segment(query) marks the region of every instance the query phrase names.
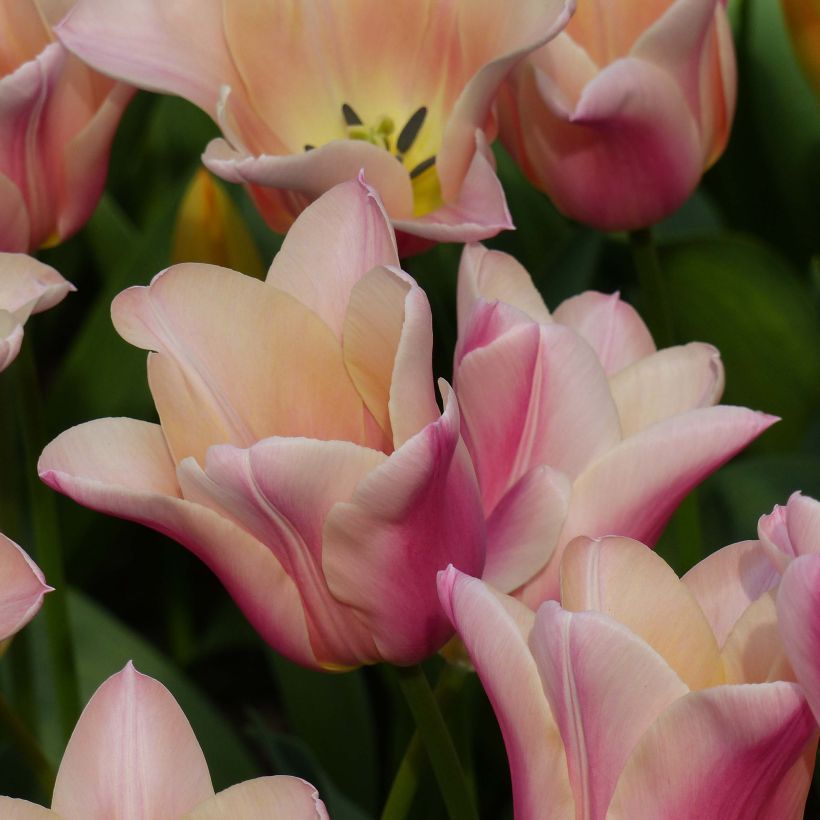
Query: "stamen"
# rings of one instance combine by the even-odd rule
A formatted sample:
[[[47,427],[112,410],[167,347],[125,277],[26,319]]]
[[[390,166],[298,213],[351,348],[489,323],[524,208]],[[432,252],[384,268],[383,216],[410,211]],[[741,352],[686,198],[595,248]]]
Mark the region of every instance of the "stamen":
[[[346,123],[348,126],[363,125],[362,121],[350,105],[345,102],[342,106],[342,113]]]
[[[305,144],[304,146],[304,150],[307,151],[313,150],[315,147],[314,145],[310,144]]]
[[[410,178],[414,179],[421,175],[425,171],[434,165],[437,157],[434,155],[429,157],[418,164],[410,171]]]
[[[424,122],[427,112],[427,108],[423,106],[414,112],[400,132],[396,142],[396,148],[399,154],[404,154],[409,150],[414,142]]]

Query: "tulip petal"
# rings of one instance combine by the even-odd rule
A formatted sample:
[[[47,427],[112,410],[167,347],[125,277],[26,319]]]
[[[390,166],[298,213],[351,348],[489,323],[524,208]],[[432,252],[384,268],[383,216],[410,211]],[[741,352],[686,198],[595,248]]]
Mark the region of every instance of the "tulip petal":
[[[712,345],[696,343],[661,350],[634,363],[620,371],[610,379],[610,385],[618,410],[624,438],[635,434],[655,423],[693,409],[715,405],[719,401],[724,385],[724,372],[719,353]]]
[[[790,497],[785,507],[777,505],[771,514],[762,516],[758,523],[758,536],[770,559],[782,573],[794,557],[820,552],[820,502],[795,491]]]
[[[51,588],[46,583],[42,572],[19,546],[0,533],[0,642],[18,631],[30,621],[39,610],[44,596]]]
[[[0,310],[0,372],[2,372],[18,355],[22,345],[23,337],[23,327],[14,316],[4,310]]]
[[[191,459],[184,461],[178,471],[185,498],[210,508],[236,523],[268,548],[297,586],[305,613],[314,654],[321,663],[339,666],[354,666],[376,659],[372,640],[368,632],[338,604],[329,591],[322,569],[323,549],[323,527],[329,512],[337,502],[349,500],[362,479],[386,460],[385,454],[346,442],[270,438],[246,450],[227,445],[213,446],[208,450],[205,472]]]
[[[52,808],[66,819],[107,820],[113,817],[177,817],[214,794],[204,755],[184,714],[170,692],[159,682],[137,672],[129,661],[126,667],[103,683],[92,697],[79,719],[63,756],[55,785]]]
[[[608,377],[654,353],[656,348],[648,329],[636,310],[616,293],[609,295],[593,291],[589,291],[563,301],[554,312],[553,317],[555,321],[570,327],[582,336],[595,350]]]
[[[549,559],[556,546],[567,512],[570,496],[570,482],[563,474],[542,465],[525,474],[502,498],[494,508],[487,521],[487,560],[482,579],[503,592],[512,591],[524,583],[540,570]]]
[[[54,489],[95,510],[144,524],[175,539],[202,560],[219,578],[253,626],[267,642],[289,657],[307,666],[317,666],[310,644],[298,590],[270,550],[233,523],[203,506],[181,499],[173,465],[160,426],[128,419],[102,419],[67,430],[46,447],[37,466],[41,479]]]
[[[710,625],[691,593],[665,561],[641,543],[627,538],[612,536],[597,541],[584,538],[575,539],[566,549],[561,565],[561,601],[564,609],[571,611],[591,610],[606,614],[651,646],[681,678],[689,689],[698,689],[723,683],[722,661]]]
[[[287,776],[272,776],[258,778],[238,784],[218,793],[185,815],[181,820],[226,820],[230,818],[254,818],[264,820],[327,820],[328,814],[314,787],[300,778]]]
[[[641,736],[663,710],[687,693],[687,688],[665,661],[642,640],[620,624],[597,612],[568,613],[552,600],[539,608],[530,638],[530,644],[552,712],[562,737],[578,816],[603,820],[623,766]]]
[[[357,180],[348,181],[331,189],[299,216],[289,231],[269,270],[267,282],[290,294],[323,319],[340,340],[351,289],[366,273],[376,266],[399,266],[395,237],[378,195],[361,177]]]
[[[720,549],[705,558],[683,576],[682,581],[692,593],[710,623],[718,645],[722,647],[738,620],[751,604],[779,582],[780,576],[758,541],[744,541]]]
[[[816,717],[820,723],[820,556],[815,554],[800,557],[794,560],[784,574],[777,596],[777,611],[780,632],[789,660]]]
[[[336,504],[327,517],[324,534],[324,568],[331,593],[340,601],[356,610],[371,632],[384,661],[400,664],[415,663],[440,648],[453,632],[441,610],[435,590],[435,574],[450,563],[478,577],[485,564],[485,536],[483,520],[473,469],[459,434],[459,409],[453,393],[448,389],[443,415],[407,442],[360,482],[350,502]]]
[[[522,604],[498,592],[483,582],[459,572],[451,566],[437,577],[441,603],[466,647],[494,709],[503,735],[510,767],[515,815],[520,820],[561,820],[574,814],[563,745],[542,688],[536,664],[526,642],[534,622],[534,613]]]
[[[29,249],[30,223],[24,199],[19,189],[12,180],[0,172],[0,250],[11,252],[23,252]]]
[[[61,818],[54,812],[25,800],[0,796],[0,815],[6,820],[61,820]],[[71,820],[71,818],[62,818],[62,820]]]
[[[21,322],[25,322],[31,314],[39,313],[56,305],[70,292],[75,290],[74,286],[68,282],[53,268],[40,262],[31,256],[15,253],[0,253],[0,309],[10,312]]]
[[[173,267],[155,277],[149,287],[131,287],[117,296],[112,305],[112,318],[119,333],[133,345],[160,353],[149,360],[149,381],[168,442],[176,463],[192,454],[202,464],[208,444],[224,442],[246,447],[271,435],[360,441],[363,435],[363,406],[345,370],[340,347],[329,328],[295,298],[253,278],[216,266],[191,263]]]
[[[772,804],[782,780],[798,761],[817,728],[798,685],[786,682],[764,684],[721,686],[689,694],[667,709],[643,737],[630,758],[620,779],[608,816],[612,820],[654,820],[661,817],[688,820],[719,818],[723,820],[745,820],[753,817],[768,820],[795,820],[803,814],[784,813],[784,806],[803,796],[780,794],[785,804]]]

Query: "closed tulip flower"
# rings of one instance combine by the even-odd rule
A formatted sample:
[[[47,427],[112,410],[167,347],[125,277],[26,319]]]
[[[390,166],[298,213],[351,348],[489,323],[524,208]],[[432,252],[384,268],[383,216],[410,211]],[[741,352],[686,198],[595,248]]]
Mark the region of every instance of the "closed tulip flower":
[[[90,216],[103,189],[111,139],[133,90],[93,71],[55,40],[52,28],[73,5],[73,0],[0,0],[0,181],[0,251],[30,252],[45,244],[55,244],[77,231]]]
[[[603,230],[631,230],[646,227],[674,212],[694,191],[704,170],[714,163],[726,147],[734,111],[736,92],[736,69],[732,38],[723,0],[585,0],[564,32],[533,54],[515,70],[500,98],[501,139],[534,185],[548,194],[558,209],[570,217]]]
[[[362,168],[380,193],[395,227],[412,243],[484,239],[512,225],[488,145],[497,135],[492,106],[500,82],[519,59],[554,36],[567,22],[575,0],[515,0],[506,4],[484,0],[401,0],[387,3],[362,0],[276,2],[272,0],[137,0],[82,0],[60,28],[59,36],[69,48],[98,69],[142,87],[180,95],[202,108],[220,125],[224,138],[211,142],[204,155],[205,165],[224,179],[246,185],[272,228],[283,232],[308,202]]]
[[[291,229],[264,282],[224,269],[199,264],[179,265],[157,276],[150,286],[127,289],[113,303],[112,314],[117,331],[130,343],[148,350],[149,381],[161,425],[126,419],[102,419],[67,431],[47,447],[40,460],[40,474],[48,484],[92,508],[145,523],[176,538],[210,566],[263,637],[276,649],[303,665],[333,669],[380,661],[413,664],[438,649],[453,632],[435,597],[435,573],[450,562],[480,575],[484,562],[484,529],[474,472],[461,438],[458,405],[445,384],[443,413],[436,404],[431,367],[432,333],[430,309],[423,291],[398,268],[394,235],[377,195],[362,182],[352,181],[333,188],[303,213]]]
[[[162,818],[166,820],[281,820],[327,820],[328,814],[314,787],[297,777],[280,776],[259,778],[238,784],[215,795],[205,759],[190,724],[170,692],[159,682],[138,672],[130,662],[122,671],[109,678],[97,689],[80,717],[63,756],[57,775],[50,811],[24,800],[0,797],[0,816],[17,820],[106,820],[113,818]]]
[[[46,584],[42,573],[30,558],[20,547],[5,536],[0,533],[0,642],[5,641],[27,624],[40,609],[44,595],[52,589]]]
[[[778,633],[774,598],[768,593],[739,610],[721,607],[722,598],[736,603],[744,591],[739,572],[715,573],[700,565],[682,580],[646,546],[625,538],[609,537],[596,541],[579,537],[568,547],[561,566],[561,601],[547,601],[534,613],[519,601],[451,568],[439,576],[440,595],[488,693],[502,729],[512,776],[516,820],[564,820],[569,817],[608,820],[700,819],[802,818],[817,746],[817,727],[801,687],[794,682]]]
[[[459,272],[458,295],[459,336],[454,365],[454,385],[463,417],[464,438],[476,467],[488,528],[487,566],[484,578],[506,592],[513,591],[532,607],[558,595],[558,571],[564,547],[576,536],[620,533],[653,545],[682,498],[696,485],[774,422],[774,417],[743,408],[717,405],[723,389],[724,373],[718,352],[708,344],[694,343],[658,351],[637,312],[616,295],[588,292],[566,300],[551,315],[524,268],[508,255],[476,245],[465,247]]]

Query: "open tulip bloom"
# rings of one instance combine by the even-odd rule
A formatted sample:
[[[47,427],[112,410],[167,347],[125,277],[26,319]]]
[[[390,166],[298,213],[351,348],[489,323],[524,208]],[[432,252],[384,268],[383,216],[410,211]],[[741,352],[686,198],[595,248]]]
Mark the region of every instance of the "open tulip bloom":
[[[139,673],[130,662],[122,671],[109,678],[95,692],[79,719],[60,763],[50,811],[24,800],[0,797],[0,816],[13,820],[108,820],[116,818],[169,820],[326,820],[328,814],[314,787],[299,778],[284,776],[262,777],[233,786],[215,795],[205,758],[188,721],[170,692],[160,682]]]
[[[499,84],[518,60],[553,37],[568,22],[575,0],[458,0],[400,0],[386,3],[369,0],[296,0],[286,3],[262,0],[82,0],[58,31],[66,46],[98,69],[142,87],[180,95],[194,102],[218,123],[225,138],[210,143],[203,158],[208,168],[226,180],[247,184],[263,215],[273,228],[283,232],[306,203],[365,167],[368,180],[377,187],[396,229],[428,241],[478,240],[512,226],[488,144],[495,138],[496,126],[492,106]]]
[[[4,641],[12,636],[31,620],[41,607],[44,595],[52,589],[45,582],[43,574],[30,558],[20,547],[5,536],[0,533],[0,642]]]
[[[339,669],[383,660],[399,664],[414,664],[438,649],[453,633],[436,597],[435,573],[450,563],[480,576],[485,560],[484,524],[473,467],[462,441],[457,402],[445,384],[443,413],[437,406],[431,367],[432,333],[430,309],[423,291],[399,268],[393,231],[376,194],[360,180],[335,186],[299,216],[263,282],[226,269],[197,264],[178,265],[158,275],[148,287],[130,288],[113,301],[112,314],[117,331],[131,344],[153,351],[148,358],[149,384],[159,412],[160,425],[127,419],[102,419],[66,431],[46,448],[39,462],[40,476],[52,487],[95,509],[145,523],[183,543],[214,570],[259,633],[283,654],[306,666]]]

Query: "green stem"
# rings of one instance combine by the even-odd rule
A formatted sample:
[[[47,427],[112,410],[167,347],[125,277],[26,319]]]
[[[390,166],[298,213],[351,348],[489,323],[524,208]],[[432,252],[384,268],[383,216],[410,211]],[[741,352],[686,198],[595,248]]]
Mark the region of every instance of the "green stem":
[[[43,430],[43,407],[34,359],[31,349],[31,340],[27,340],[13,369],[18,380],[18,419],[24,444],[24,465],[26,473],[32,537],[35,558],[47,581],[54,589],[44,600],[42,615],[48,637],[52,682],[55,688],[60,724],[64,742],[68,740],[78,717],[80,709],[79,691],[67,602],[67,593],[54,493],[39,480],[36,469],[37,458],[46,442]]]
[[[0,722],[5,728],[36,776],[45,797],[48,801],[52,795],[55,779],[55,774],[51,765],[45,756],[33,735],[26,726],[9,706],[4,697],[0,693]]]
[[[477,814],[469,786],[441,711],[424,672],[420,666],[396,668],[400,687],[413,716],[417,729],[403,760],[382,815],[382,820],[397,820],[406,816],[423,769],[422,750],[426,752],[432,766],[451,820],[477,820]]]
[[[630,232],[630,244],[634,262],[638,275],[644,310],[644,317],[659,348],[667,347],[674,344],[674,329],[666,285],[650,229],[647,228]]]

